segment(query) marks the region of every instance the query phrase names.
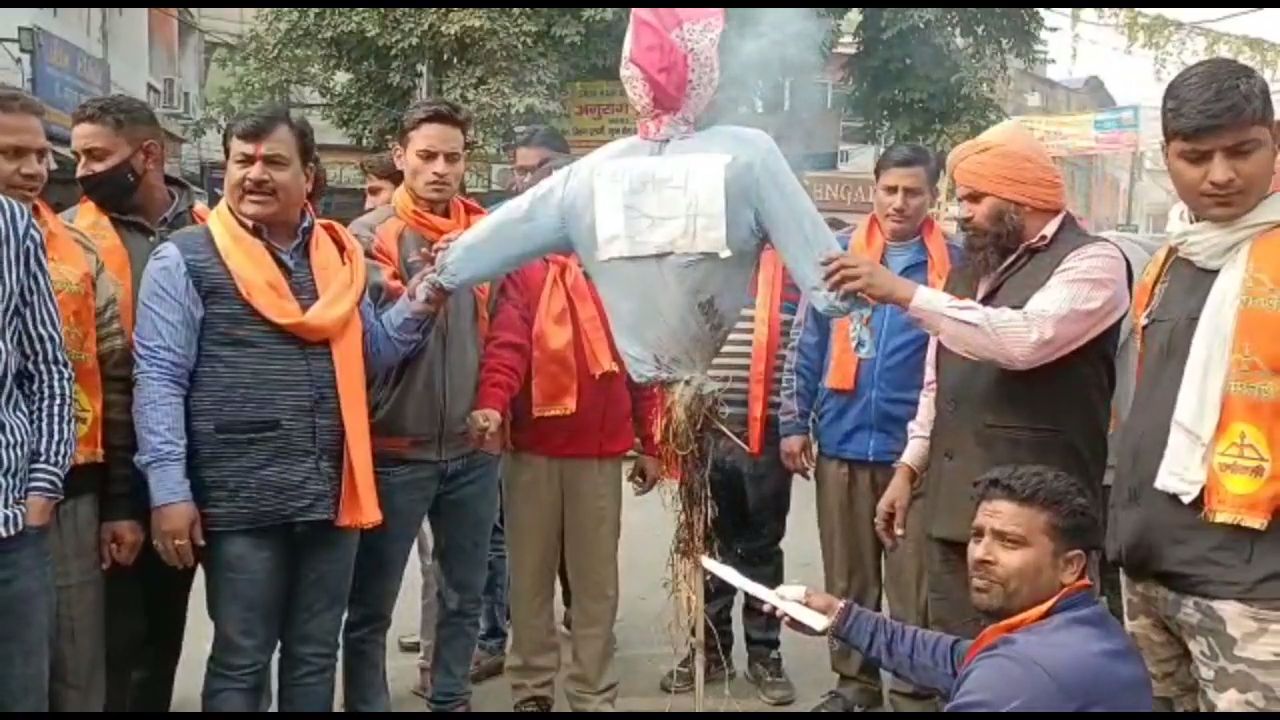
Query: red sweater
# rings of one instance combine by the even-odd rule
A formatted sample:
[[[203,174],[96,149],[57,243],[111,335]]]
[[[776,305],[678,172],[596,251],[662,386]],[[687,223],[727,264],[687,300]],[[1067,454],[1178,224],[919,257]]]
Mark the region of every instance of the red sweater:
[[[501,284],[480,367],[480,377],[474,408],[498,411],[509,419],[511,446],[517,451],[558,458],[589,458],[621,456],[632,449],[638,436],[646,454],[656,454],[656,439],[652,434],[658,406],[658,390],[636,385],[625,372],[607,373],[598,378],[591,377],[580,337],[575,338],[578,392],[577,409],[573,415],[535,418],[532,414],[531,370],[532,356],[532,327],[550,264],[540,259],[510,274]],[[590,289],[598,313],[607,325],[607,315],[593,284]],[[619,367],[623,367],[615,345],[612,352]]]

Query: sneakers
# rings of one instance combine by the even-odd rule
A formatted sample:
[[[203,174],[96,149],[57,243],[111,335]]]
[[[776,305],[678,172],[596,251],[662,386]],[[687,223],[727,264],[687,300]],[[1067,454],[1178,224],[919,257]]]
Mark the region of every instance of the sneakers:
[[[550,699],[543,697],[532,697],[515,703],[513,708],[514,712],[551,712],[553,707],[553,703]]]
[[[745,678],[757,687],[758,698],[769,706],[783,706],[793,704],[796,698],[795,688],[783,668],[782,658],[779,652],[775,650],[769,654],[758,658],[750,659]]]
[[[845,694],[837,690],[827,691],[823,700],[810,710],[814,712],[867,712],[872,709],[856,702]]]
[[[659,684],[662,691],[666,693],[680,694],[692,691],[695,684],[696,660],[694,651],[690,651],[682,661],[674,668],[662,677]],[[736,674],[731,660],[727,661],[716,653],[706,653],[705,679],[706,683],[722,682],[733,678]]]
[[[505,653],[492,653],[478,647],[473,656],[470,671],[470,679],[472,683],[479,683],[501,675],[504,671],[505,661]]]

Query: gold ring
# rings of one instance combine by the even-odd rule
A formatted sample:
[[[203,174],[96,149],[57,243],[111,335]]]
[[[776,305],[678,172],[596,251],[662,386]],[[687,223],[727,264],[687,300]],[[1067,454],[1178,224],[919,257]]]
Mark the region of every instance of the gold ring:
[[[189,542],[186,540],[176,539],[172,541],[174,546],[184,546]]]

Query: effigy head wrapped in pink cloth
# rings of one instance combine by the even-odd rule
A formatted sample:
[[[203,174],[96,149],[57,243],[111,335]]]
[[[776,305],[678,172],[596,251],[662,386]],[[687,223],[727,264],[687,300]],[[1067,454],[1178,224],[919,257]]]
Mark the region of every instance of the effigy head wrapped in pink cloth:
[[[809,302],[825,315],[854,317],[851,341],[861,356],[870,353],[866,321],[869,310],[865,300],[838,298],[824,286],[820,260],[841,251],[839,245],[773,140],[760,130],[730,125],[698,126],[716,91],[719,79],[719,40],[726,20],[723,8],[655,9],[633,8],[622,56],[620,76],[637,116],[637,134],[606,144],[507,203],[465,233],[439,257],[435,285],[449,293],[495,279],[538,257],[554,253],[576,254],[602,297],[617,347],[630,374],[638,383],[666,382],[701,374],[707,369],[752,294],[752,280],[765,242],[772,244]]]

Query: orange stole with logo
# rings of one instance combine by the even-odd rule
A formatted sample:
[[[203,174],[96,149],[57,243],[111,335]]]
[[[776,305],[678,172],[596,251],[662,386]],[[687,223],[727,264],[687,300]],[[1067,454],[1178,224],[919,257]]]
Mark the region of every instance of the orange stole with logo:
[[[1256,239],[1251,247],[1237,316],[1230,363],[1218,426],[1210,450],[1208,477],[1203,493],[1204,518],[1212,522],[1265,530],[1280,505],[1280,469],[1274,461],[1274,450],[1280,443],[1280,335],[1275,329],[1280,318],[1280,230],[1273,230]],[[1167,246],[1156,255],[1135,291],[1134,314],[1140,352],[1144,321],[1175,253]],[[1218,322],[1219,318],[1201,318],[1201,322]]]
[[[66,351],[74,376],[73,408],[76,426],[76,443],[73,464],[77,465],[102,462],[104,458],[102,433],[103,389],[97,349],[96,300],[94,280],[88,257],[84,249],[78,245],[60,218],[42,200],[33,205],[33,215],[45,236],[50,277],[61,320]]]

